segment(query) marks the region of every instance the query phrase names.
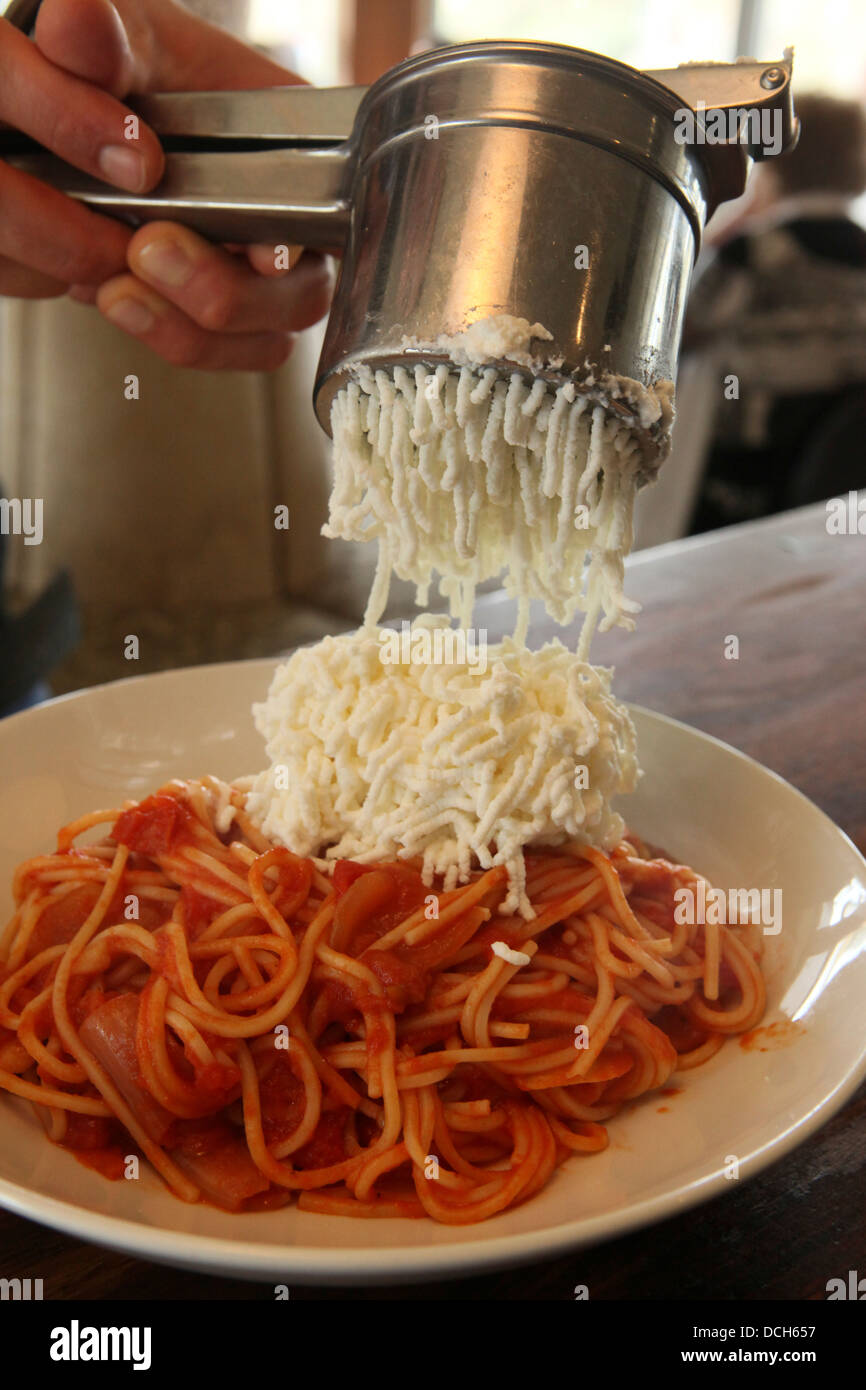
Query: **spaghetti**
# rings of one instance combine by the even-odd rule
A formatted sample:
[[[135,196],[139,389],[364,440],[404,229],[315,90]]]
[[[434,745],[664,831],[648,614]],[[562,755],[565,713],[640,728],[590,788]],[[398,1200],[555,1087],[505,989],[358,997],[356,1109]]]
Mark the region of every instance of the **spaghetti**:
[[[507,870],[496,865],[450,891],[430,890],[415,864],[338,862],[330,879],[313,863],[267,841],[247,814],[243,789],[207,778],[169,784],[143,802],[82,817],[60,830],[56,852],[25,860],[14,877],[15,911],[0,946],[0,1087],[34,1104],[51,1138],[116,1177],[133,1154],[146,1157],[176,1196],[239,1211],[278,1206],[296,1197],[302,1210],[361,1216],[426,1216],[452,1225],[481,1221],[535,1194],[569,1155],[596,1152],[607,1146],[606,1124],[623,1105],[710,1058],[729,1036],[756,1026],[766,998],[752,928],[676,924],[673,891],[698,883],[693,870],[650,854],[635,838],[624,840],[608,855],[584,845],[526,853],[526,886],[535,914],[531,920],[503,915]],[[80,836],[107,825],[108,836],[80,843]]]

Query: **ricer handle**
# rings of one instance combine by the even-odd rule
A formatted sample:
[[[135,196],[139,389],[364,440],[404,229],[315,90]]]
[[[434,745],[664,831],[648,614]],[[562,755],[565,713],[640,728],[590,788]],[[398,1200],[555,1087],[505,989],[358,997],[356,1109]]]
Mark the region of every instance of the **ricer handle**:
[[[159,219],[181,222],[217,241],[289,241],[324,249],[340,247],[347,235],[351,206],[355,119],[366,89],[362,87],[319,89],[299,84],[253,91],[186,92],[148,95],[128,104],[152,128],[166,149],[165,175],[158,186],[147,194],[131,194],[80,172],[14,132],[0,132],[0,158],[97,210],[136,224]],[[777,144],[788,149],[799,133],[790,98],[791,56],[787,51],[782,61],[772,65],[754,62],[695,64],[644,73],[679,96],[686,107],[706,114],[739,107],[781,113]],[[24,30],[34,21],[40,0],[0,0],[0,14]],[[748,152],[759,159],[766,149],[749,139]]]
[[[166,149],[165,174],[157,187],[144,195],[122,191],[74,168],[13,131],[0,133],[0,158],[94,209],[136,224],[162,219],[180,222],[217,241],[286,241],[324,249],[341,246],[348,230],[352,151],[346,142],[363,89],[324,89],[295,85],[262,90],[148,95],[129,102],[128,106],[154,129]]]

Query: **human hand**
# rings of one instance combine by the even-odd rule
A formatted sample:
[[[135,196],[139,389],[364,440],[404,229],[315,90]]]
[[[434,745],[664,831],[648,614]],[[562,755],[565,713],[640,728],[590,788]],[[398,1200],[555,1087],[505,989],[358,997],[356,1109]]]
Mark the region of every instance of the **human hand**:
[[[172,363],[205,368],[266,369],[278,366],[289,353],[293,334],[327,313],[332,279],[326,259],[308,251],[289,271],[275,269],[274,247],[220,248],[175,223],[152,223],[136,231],[92,211],[22,172],[0,162],[0,293],[32,297],[71,293],[75,299],[95,303],[102,313]],[[135,143],[123,140],[124,118],[130,114],[119,98],[129,93],[262,87],[298,81],[291,73],[167,0],[43,0],[32,42],[0,20],[0,117],[77,167],[132,191],[145,191],[159,182],[164,162],[158,138],[142,121]]]

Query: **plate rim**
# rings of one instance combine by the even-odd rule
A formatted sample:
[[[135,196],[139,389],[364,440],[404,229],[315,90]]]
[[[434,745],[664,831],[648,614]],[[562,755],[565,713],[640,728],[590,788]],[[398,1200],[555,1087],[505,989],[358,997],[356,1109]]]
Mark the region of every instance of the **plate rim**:
[[[70,1236],[140,1258],[220,1276],[265,1282],[279,1274],[304,1285],[378,1285],[411,1275],[430,1281],[461,1277],[487,1270],[553,1257],[656,1224],[681,1211],[696,1207],[724,1192],[725,1170],[723,1165],[673,1190],[650,1196],[622,1210],[580,1218],[530,1231],[438,1246],[415,1243],[392,1247],[359,1248],[286,1244],[261,1245],[242,1240],[181,1231],[93,1211],[0,1177],[0,1205],[14,1214]],[[756,1146],[739,1160],[740,1181],[749,1180],[799,1146],[840,1110],[866,1077],[866,1036],[857,1056],[820,1102],[802,1118]],[[288,658],[289,653],[269,657],[252,657],[132,675],[65,693],[0,720],[0,739],[10,724],[18,726],[42,715],[45,709],[79,700],[98,692],[132,684],[250,666],[273,667]],[[639,703],[627,701],[628,710],[713,744],[728,756],[743,761],[805,803],[844,844],[866,876],[866,859],[849,835],[798,787],[748,754],[712,734]]]

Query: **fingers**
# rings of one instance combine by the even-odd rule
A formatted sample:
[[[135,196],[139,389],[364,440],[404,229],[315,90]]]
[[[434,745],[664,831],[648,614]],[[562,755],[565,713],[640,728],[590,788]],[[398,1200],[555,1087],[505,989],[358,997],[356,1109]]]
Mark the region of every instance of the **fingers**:
[[[90,305],[95,305],[98,292],[98,286],[90,284],[73,284],[68,287],[68,297],[73,300],[80,303]]]
[[[148,127],[138,122],[135,139],[126,139],[130,126],[124,122],[131,113],[108,93],[48,61],[39,48],[5,21],[0,21],[0,119],[17,128],[77,168],[129,191],[140,192],[152,187],[163,173],[164,159],[158,139]],[[92,0],[84,8],[93,9]]]
[[[67,287],[65,283],[35,271],[5,256],[0,256],[0,296],[31,299],[55,297],[66,293]]]
[[[246,255],[251,266],[261,275],[272,277],[281,276],[294,269],[306,249],[299,245],[281,243],[277,245],[263,244],[222,243],[225,249],[238,254]]]
[[[280,366],[288,358],[293,342],[292,336],[283,332],[234,332],[208,331],[131,274],[118,277],[101,286],[97,294],[96,304],[107,319],[143,342],[172,365],[211,370],[241,370],[268,371]]]
[[[66,283],[81,282],[96,283],[121,271],[126,266],[126,250],[131,234],[129,229],[118,222],[102,217],[29,175],[0,162],[0,254],[28,266],[41,274]]]
[[[281,255],[275,254],[278,248],[268,245],[253,244],[243,248],[252,267],[261,275],[272,277],[285,274],[296,266],[304,251],[302,246],[290,245],[279,248]]]
[[[273,247],[270,251],[270,274],[260,275],[246,260],[210,243],[188,229],[172,223],[158,222],[137,230],[128,247],[128,264],[134,274],[206,331],[236,333],[295,332],[313,324],[327,312],[332,288],[331,269],[323,258],[312,252],[304,253],[290,274],[275,274]],[[260,259],[265,260],[264,248],[259,248]]]
[[[41,52],[53,63],[68,72],[91,82],[118,97],[131,90],[136,74],[136,62],[127,32],[116,8],[109,0],[43,0],[36,21],[34,39]]]
[[[273,247],[246,248],[247,256],[213,245],[181,225],[159,221],[139,229],[130,240],[127,255],[130,272],[116,277],[101,286],[96,295],[96,305],[108,320],[145,343],[171,364],[209,369],[270,370],[284,363],[292,347],[292,334],[316,322],[328,309],[332,284],[330,266],[320,255],[304,251],[290,273],[281,271],[283,257],[275,257]],[[259,273],[250,262],[260,263],[267,273]],[[76,299],[87,292],[76,286]]]
[[[241,42],[222,29],[200,18],[181,5],[164,3],[148,5],[148,17],[153,30],[153,57],[147,91],[188,91],[253,89],[301,82],[298,77],[260,51]],[[114,0],[128,31],[141,8],[141,0]]]

